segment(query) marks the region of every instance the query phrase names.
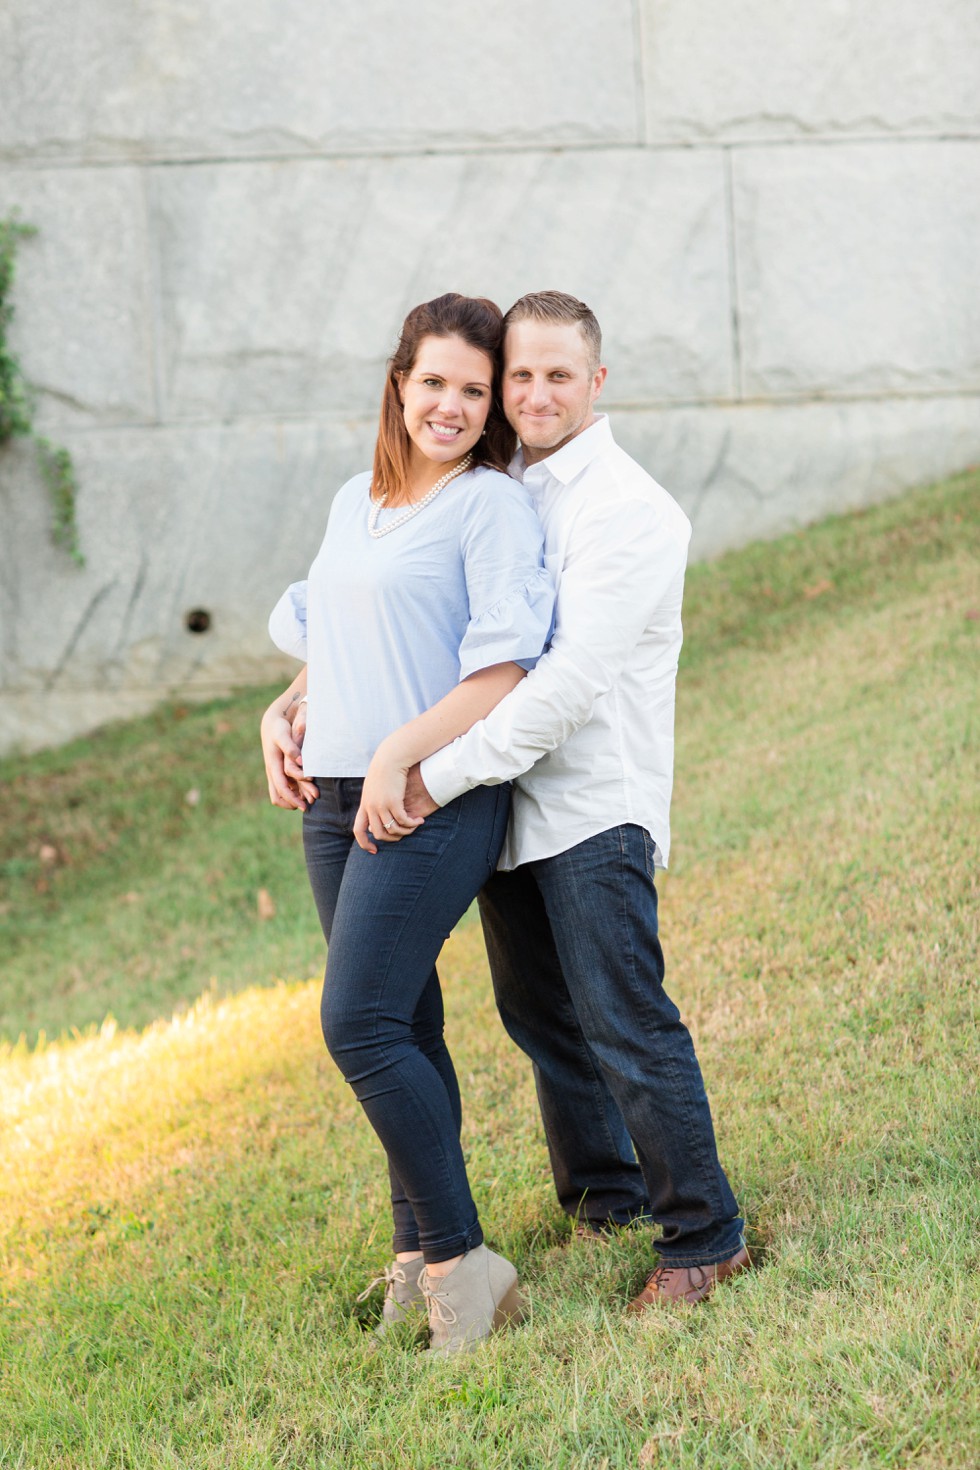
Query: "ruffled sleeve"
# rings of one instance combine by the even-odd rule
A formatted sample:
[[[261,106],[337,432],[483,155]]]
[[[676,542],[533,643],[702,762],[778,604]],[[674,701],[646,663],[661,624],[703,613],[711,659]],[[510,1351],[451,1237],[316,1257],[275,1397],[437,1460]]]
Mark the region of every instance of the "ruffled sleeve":
[[[271,639],[281,651],[303,661],[307,660],[307,581],[301,581],[290,585],[277,603],[269,618],[268,628]]]
[[[470,619],[459,649],[461,679],[491,665],[512,661],[527,669],[532,668],[546,647],[553,628],[555,592],[552,580],[543,563],[543,538],[540,525],[525,488],[509,477],[489,470],[483,474],[471,498],[463,530],[463,550]]]

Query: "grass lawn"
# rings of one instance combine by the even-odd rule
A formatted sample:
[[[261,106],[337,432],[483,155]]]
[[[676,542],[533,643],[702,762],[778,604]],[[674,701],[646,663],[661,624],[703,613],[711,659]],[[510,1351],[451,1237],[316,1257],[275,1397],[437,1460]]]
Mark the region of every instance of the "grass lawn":
[[[528,1325],[461,1360],[430,1364],[411,1341],[376,1346],[369,1329],[380,1303],[356,1298],[389,1257],[385,1179],[374,1137],[322,1048],[317,1015],[322,946],[302,868],[298,820],[265,804],[255,727],[270,690],[155,715],[0,769],[0,1455],[3,1470],[178,1467],[521,1467],[905,1467],[972,1470],[980,1462],[977,1042],[980,474],[691,569],[679,701],[673,866],[661,889],[669,985],[695,1034],[726,1166],[746,1213],[760,1266],[696,1311],[627,1320],[622,1309],[651,1264],[648,1240],[634,1231],[601,1248],[573,1243],[555,1202],[528,1069],[495,1021],[479,924],[464,920],[442,956],[451,1042],[462,1079],[471,1178],[490,1243],[517,1261],[533,1306]]]

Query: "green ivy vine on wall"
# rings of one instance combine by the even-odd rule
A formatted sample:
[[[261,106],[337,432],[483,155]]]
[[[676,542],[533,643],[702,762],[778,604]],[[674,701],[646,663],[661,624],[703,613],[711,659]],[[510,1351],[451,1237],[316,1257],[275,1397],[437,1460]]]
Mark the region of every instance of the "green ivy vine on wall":
[[[7,332],[14,313],[12,298],[17,249],[20,241],[36,234],[36,228],[14,217],[0,219],[0,448],[14,437],[25,437],[32,440],[36,449],[39,467],[52,499],[52,539],[80,565],[85,563],[79,544],[76,516],[76,480],[70,453],[35,431],[33,421],[33,393],[8,345]]]

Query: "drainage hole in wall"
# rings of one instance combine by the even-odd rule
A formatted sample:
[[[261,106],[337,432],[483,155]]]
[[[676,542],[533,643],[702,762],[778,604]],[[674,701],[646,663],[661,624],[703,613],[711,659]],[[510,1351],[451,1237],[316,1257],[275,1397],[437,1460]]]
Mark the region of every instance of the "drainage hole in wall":
[[[184,620],[186,628],[192,633],[203,634],[211,628],[211,614],[205,609],[193,609],[187,613]]]

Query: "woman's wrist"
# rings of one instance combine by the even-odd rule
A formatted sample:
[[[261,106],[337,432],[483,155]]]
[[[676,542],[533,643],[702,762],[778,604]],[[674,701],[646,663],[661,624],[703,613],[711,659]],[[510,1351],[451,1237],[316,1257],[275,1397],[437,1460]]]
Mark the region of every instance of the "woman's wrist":
[[[399,739],[399,732],[395,731],[380,742],[375,753],[374,760],[381,764],[391,767],[407,767],[414,763],[410,753],[410,748],[407,742]]]

